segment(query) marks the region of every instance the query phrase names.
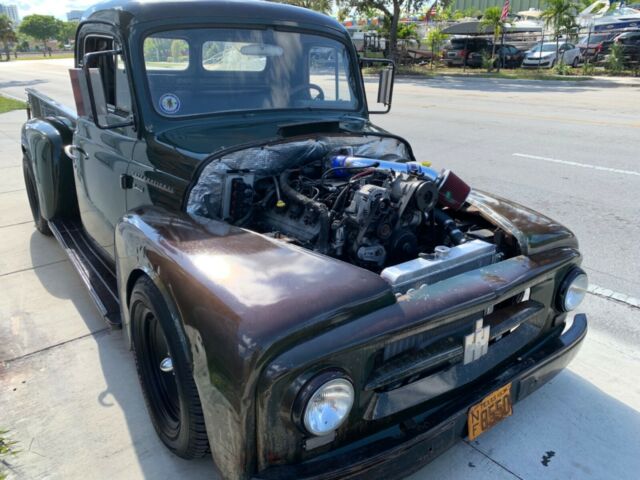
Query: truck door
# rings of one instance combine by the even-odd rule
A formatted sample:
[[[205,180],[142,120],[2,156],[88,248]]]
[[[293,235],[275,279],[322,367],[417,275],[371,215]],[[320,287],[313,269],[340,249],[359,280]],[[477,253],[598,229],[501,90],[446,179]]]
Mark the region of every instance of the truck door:
[[[96,125],[90,115],[79,117],[74,137],[75,155],[74,167],[81,220],[86,231],[110,258],[114,258],[114,234],[115,226],[126,210],[125,193],[122,185],[137,139],[136,132],[132,126],[111,128],[110,125],[124,124],[132,115],[131,91],[124,61],[120,54],[96,57],[95,65],[88,65],[92,70],[92,74],[99,75],[102,85],[101,89],[92,88],[97,105],[107,106],[100,116],[100,126]],[[101,33],[84,37],[84,53],[115,50],[119,48],[118,44],[113,38]]]

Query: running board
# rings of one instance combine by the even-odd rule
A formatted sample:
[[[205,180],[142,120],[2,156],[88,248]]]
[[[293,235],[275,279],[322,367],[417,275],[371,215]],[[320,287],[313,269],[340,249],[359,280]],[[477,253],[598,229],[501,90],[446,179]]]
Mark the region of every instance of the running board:
[[[79,219],[63,219],[49,221],[50,229],[66,253],[85,284],[98,309],[108,324],[114,327],[121,327],[121,319],[117,288],[117,283],[114,268],[106,262],[102,258],[87,235]]]

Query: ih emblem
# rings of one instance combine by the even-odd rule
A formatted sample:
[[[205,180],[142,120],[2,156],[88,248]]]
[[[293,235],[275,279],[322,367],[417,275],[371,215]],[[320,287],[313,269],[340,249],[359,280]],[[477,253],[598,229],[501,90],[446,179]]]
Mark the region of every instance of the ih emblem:
[[[483,326],[483,320],[481,319],[476,321],[475,327],[475,331],[471,334],[464,337],[464,363],[465,365],[480,358],[487,353],[490,336],[490,326]]]

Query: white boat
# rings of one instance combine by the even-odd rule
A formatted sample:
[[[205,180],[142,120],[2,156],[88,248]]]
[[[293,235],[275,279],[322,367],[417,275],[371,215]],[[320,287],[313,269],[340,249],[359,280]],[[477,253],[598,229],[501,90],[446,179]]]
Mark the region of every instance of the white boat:
[[[634,28],[640,29],[640,11],[626,6],[622,6],[613,10],[609,10],[600,17],[594,20],[593,29],[595,32],[601,31],[618,30]]]
[[[613,3],[608,0],[597,0],[578,14],[578,20],[581,25],[586,28],[591,27],[594,32],[602,32],[636,28],[640,29],[640,10],[628,7],[621,3],[615,2]]]

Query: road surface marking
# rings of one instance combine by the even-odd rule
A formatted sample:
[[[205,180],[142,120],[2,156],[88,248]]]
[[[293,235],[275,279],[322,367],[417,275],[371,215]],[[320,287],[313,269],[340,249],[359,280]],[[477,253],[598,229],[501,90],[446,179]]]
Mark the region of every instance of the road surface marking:
[[[601,287],[596,285],[590,284],[587,290],[590,293],[596,296],[602,297],[607,299],[611,299],[616,301],[633,307],[640,308],[640,299],[632,297],[628,295],[613,291],[613,290]]]
[[[614,126],[633,128],[640,128],[640,122],[624,122],[609,120],[595,120],[582,118],[564,117],[549,115],[542,115],[529,112],[517,112],[511,111],[507,112],[490,109],[476,108],[465,106],[463,112],[466,113],[471,112],[484,114],[488,115],[488,118],[499,116],[499,117],[522,118],[529,120],[539,120],[547,122],[551,121],[556,122],[582,125],[603,126],[609,127]],[[436,108],[460,112],[460,107],[456,106],[438,104],[438,105],[421,106],[421,108]],[[415,106],[415,101],[408,105]]]
[[[626,170],[581,163],[577,162],[563,160],[520,153],[514,153],[513,156],[538,160],[578,167],[610,172],[615,173],[628,175],[635,176],[640,176],[640,172],[630,170]]]

